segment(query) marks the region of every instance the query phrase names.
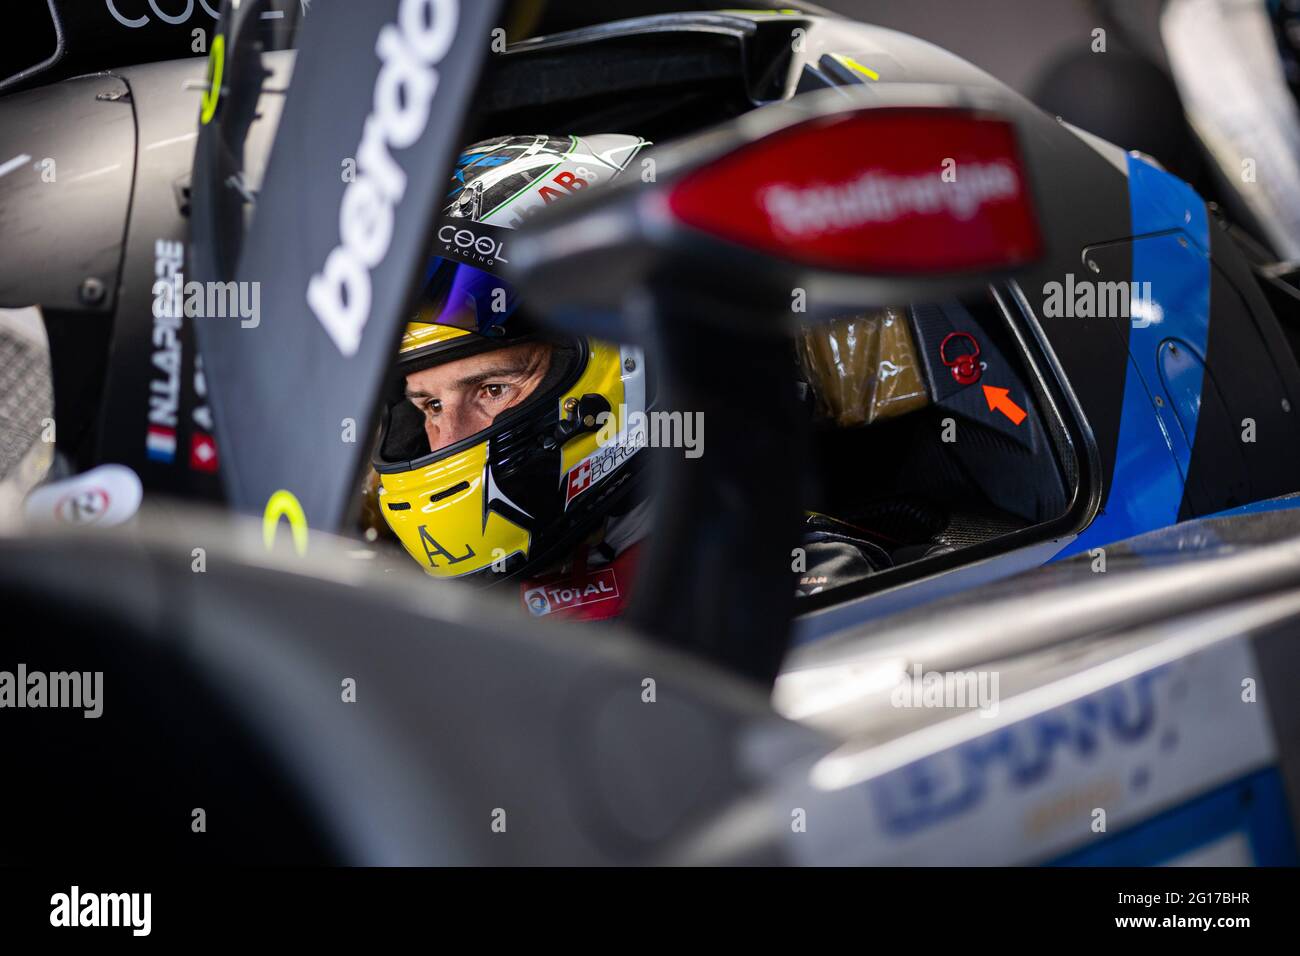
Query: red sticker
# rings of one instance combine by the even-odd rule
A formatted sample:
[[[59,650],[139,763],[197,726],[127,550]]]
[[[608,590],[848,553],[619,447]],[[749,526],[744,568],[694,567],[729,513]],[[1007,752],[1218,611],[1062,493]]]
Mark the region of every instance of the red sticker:
[[[1038,258],[1043,247],[1014,128],[1007,121],[953,108],[870,109],[808,122],[757,141],[685,177],[671,192],[668,203],[677,220],[715,236],[792,261],[826,268],[868,273],[938,273],[1019,266]]]
[[[194,470],[209,473],[215,473],[218,469],[219,464],[216,443],[210,436],[195,431],[191,438],[190,467]]]
[[[526,590],[523,595],[524,604],[534,616],[542,616],[573,608],[619,598],[617,578],[613,567],[588,574],[580,580],[563,580],[534,586]]]
[[[589,459],[569,472],[566,499],[566,505],[583,492],[590,486],[592,470]]]

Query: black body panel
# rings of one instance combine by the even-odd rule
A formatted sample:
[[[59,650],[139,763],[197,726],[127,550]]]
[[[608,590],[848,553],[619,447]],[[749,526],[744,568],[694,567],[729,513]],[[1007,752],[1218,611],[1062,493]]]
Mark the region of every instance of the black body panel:
[[[264,321],[254,327],[218,322],[204,323],[199,333],[221,439],[225,487],[235,508],[260,514],[273,494],[285,489],[297,497],[311,526],[335,531],[349,512],[377,418],[377,406],[417,284],[453,160],[462,144],[461,127],[487,46],[446,40],[446,34],[489,37],[498,4],[484,0],[448,5],[457,18],[431,25],[437,61],[416,61],[435,78],[425,81],[429,107],[411,141],[393,145],[382,134],[366,138],[384,154],[387,183],[395,167],[405,187],[398,203],[383,195],[378,205],[362,142],[366,129],[383,129],[375,113],[381,65],[375,42],[384,29],[397,23],[397,1],[321,6],[305,20],[284,111],[235,275],[213,273],[213,259],[195,261],[196,279],[260,284]],[[351,215],[348,236],[354,238],[367,210],[385,209],[387,232],[375,262],[362,268],[371,299],[355,322],[349,305],[346,333],[328,325],[308,301],[309,290],[336,255],[350,262],[340,236],[341,204],[364,194],[361,216]],[[199,140],[200,154],[226,148],[215,134],[225,102]],[[218,214],[204,206],[218,197],[195,193],[195,216],[216,223]],[[227,57],[237,70],[246,51],[231,49]],[[354,176],[344,175],[348,158],[356,160]],[[361,440],[342,440],[349,427]],[[383,91],[393,89],[386,69]]]
[[[155,318],[155,281],[169,280],[172,272],[184,273],[184,259],[189,230],[186,208],[199,105],[197,94],[181,92],[183,83],[203,79],[202,61],[182,60],[126,68],[117,73],[130,89],[139,132],[136,176],[125,246],[107,380],[99,414],[98,461],[124,463],[136,471],[147,488],[175,495],[215,500],[222,495],[217,472],[219,460],[194,331],[196,321],[239,321],[236,319]]]
[[[102,715],[87,721],[79,711],[7,710],[0,724],[0,750],[28,771],[23,784],[0,791],[0,812],[14,824],[0,852],[1,863],[46,861],[52,852],[105,863],[124,859],[238,864],[445,865],[608,865],[652,862],[667,842],[684,839],[702,822],[757,791],[776,765],[824,753],[830,741],[774,715],[761,691],[699,662],[611,630],[602,639],[536,620],[520,624],[513,608],[424,577],[413,565],[387,574],[349,559],[340,545],[321,541],[307,561],[265,552],[257,529],[194,511],[144,514],[134,532],[0,541],[0,603],[41,616],[43,628],[20,628],[8,645],[29,670],[97,670],[103,673]],[[207,574],[191,572],[191,541],[202,541],[210,556]],[[191,831],[191,810],[204,807],[213,831],[210,840]],[[778,814],[761,827],[775,845],[784,821]],[[72,817],[105,822],[84,828],[67,826]],[[647,676],[655,681],[653,704],[643,701]]]
[[[114,307],[122,244],[132,187],[136,134],[128,88],[120,78],[103,74],[74,79],[60,84],[0,99],[0,248],[5,252],[0,267],[0,307],[15,308],[38,304],[48,310],[111,313]]]
[[[1214,266],[1211,270],[1211,312],[1200,416],[1179,520],[1187,519],[1300,490],[1300,368],[1246,262],[1227,231],[1212,220],[1210,234]],[[1253,442],[1242,439],[1253,422]]]

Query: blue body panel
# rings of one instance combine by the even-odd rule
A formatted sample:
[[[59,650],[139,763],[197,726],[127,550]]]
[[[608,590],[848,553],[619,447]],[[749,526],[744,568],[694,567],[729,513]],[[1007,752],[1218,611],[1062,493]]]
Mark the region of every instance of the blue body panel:
[[[1149,282],[1152,301],[1150,309],[1134,315],[1129,332],[1129,362],[1124,389],[1116,462],[1102,511],[1058,559],[1177,522],[1193,446],[1210,316],[1209,217],[1203,201],[1186,183],[1132,155],[1128,158],[1132,225],[1132,280],[1140,287]],[[1167,348],[1172,339],[1180,350],[1190,350],[1195,359],[1177,364],[1170,384],[1173,395],[1167,394],[1165,381],[1171,374]]]
[[[1201,797],[1177,806],[1091,846],[1054,859],[1049,865],[1130,867],[1164,865],[1225,839],[1239,837],[1250,857],[1239,862],[1263,866],[1300,866],[1300,857],[1288,810],[1287,800],[1280,774],[1274,766],[1229,783]]]

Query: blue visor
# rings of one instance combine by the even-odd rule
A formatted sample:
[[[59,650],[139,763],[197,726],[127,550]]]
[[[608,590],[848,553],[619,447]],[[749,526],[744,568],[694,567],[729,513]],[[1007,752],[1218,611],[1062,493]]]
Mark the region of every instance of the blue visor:
[[[416,321],[445,325],[493,338],[512,337],[509,321],[518,306],[518,297],[512,285],[500,277],[466,264],[447,259],[438,258],[431,261],[426,272],[426,282]]]

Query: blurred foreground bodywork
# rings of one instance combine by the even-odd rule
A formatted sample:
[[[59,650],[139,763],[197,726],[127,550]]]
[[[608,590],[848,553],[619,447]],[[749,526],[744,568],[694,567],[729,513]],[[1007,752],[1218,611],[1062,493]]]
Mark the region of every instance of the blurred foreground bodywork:
[[[34,671],[103,670],[103,716],[87,721],[79,711],[5,710],[0,741],[26,781],[0,794],[6,818],[20,822],[0,850],[5,863],[33,862],[55,852],[89,861],[142,860],[380,864],[595,863],[1007,864],[1039,862],[1153,864],[1200,852],[1208,862],[1295,864],[1300,713],[1289,694],[1300,615],[1300,555],[1296,512],[1279,511],[1194,522],[1115,547],[1105,574],[1085,556],[1028,574],[986,595],[961,597],[795,654],[777,685],[775,711],[756,688],[622,631],[592,635],[540,625],[521,634],[511,609],[419,574],[378,575],[339,545],[319,540],[305,561],[284,548],[268,555],[257,528],[209,522],[202,514],[145,515],[134,530],[56,533],[0,543],[0,590],[5,606],[42,626],[20,628],[7,639],[8,658]],[[936,708],[890,704],[913,669],[998,673],[1001,695],[991,713]],[[188,539],[205,541],[206,573],[195,574]],[[205,809],[209,833],[191,832],[192,808]],[[1106,833],[1093,830],[1094,807],[1106,808]]]

